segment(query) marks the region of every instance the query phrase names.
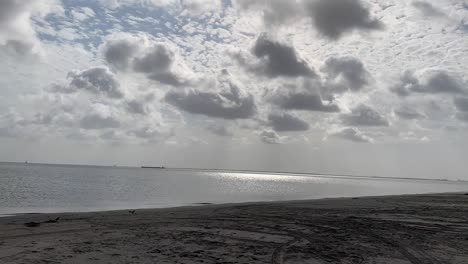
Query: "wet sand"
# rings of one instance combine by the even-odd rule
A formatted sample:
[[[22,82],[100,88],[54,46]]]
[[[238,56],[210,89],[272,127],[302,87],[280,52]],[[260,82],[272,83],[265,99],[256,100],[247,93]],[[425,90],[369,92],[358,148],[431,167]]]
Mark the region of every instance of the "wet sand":
[[[250,263],[456,263],[468,263],[468,194],[435,194],[426,195],[331,199],[301,201],[201,206],[180,208],[83,213],[22,215],[0,218],[0,263]]]

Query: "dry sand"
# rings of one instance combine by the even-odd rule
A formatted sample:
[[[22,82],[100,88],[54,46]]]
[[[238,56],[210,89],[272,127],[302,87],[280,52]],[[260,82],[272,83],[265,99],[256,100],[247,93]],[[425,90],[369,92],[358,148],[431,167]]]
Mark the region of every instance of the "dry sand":
[[[198,207],[127,211],[88,213],[24,215],[0,218],[0,263],[205,263],[402,263],[468,263],[468,195],[460,194],[375,197],[352,199],[326,199],[322,200],[226,205],[214,205]],[[41,222],[38,227],[28,227],[23,224],[30,221]],[[44,223],[57,217],[61,218],[55,223]]]

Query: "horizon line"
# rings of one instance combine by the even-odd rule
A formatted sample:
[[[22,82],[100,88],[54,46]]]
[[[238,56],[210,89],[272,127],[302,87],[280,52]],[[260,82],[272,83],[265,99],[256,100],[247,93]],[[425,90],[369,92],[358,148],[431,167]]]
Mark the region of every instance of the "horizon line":
[[[342,174],[343,173],[335,174],[331,173],[309,172],[278,171],[243,169],[210,168],[179,167],[167,167],[163,165],[157,166],[149,166],[145,165],[137,166],[108,165],[86,164],[57,163],[30,162],[26,161],[22,162],[16,161],[0,161],[0,163],[26,164],[31,165],[41,165],[64,166],[73,166],[92,167],[115,168],[123,168],[150,169],[156,169],[182,170],[215,171],[240,172],[247,172],[261,174],[271,174],[299,176],[300,175],[321,176],[341,178],[350,178],[373,179],[384,179],[407,180],[434,181],[464,182],[468,182],[468,180],[464,180],[460,179],[454,180],[443,178],[438,179],[409,177],[384,176],[372,175],[364,175]]]

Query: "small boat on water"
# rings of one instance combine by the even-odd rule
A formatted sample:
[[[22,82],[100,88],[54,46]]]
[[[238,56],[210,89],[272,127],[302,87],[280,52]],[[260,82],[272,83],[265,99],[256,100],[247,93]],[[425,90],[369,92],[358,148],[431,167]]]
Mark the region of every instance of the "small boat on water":
[[[156,166],[141,166],[141,168],[150,169],[165,169],[165,167],[163,166],[158,166],[160,167]]]

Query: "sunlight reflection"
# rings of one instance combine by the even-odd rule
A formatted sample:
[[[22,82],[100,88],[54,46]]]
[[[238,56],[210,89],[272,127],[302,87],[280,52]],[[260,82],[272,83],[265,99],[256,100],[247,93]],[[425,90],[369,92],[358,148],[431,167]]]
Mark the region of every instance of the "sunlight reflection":
[[[214,177],[218,177],[232,179],[244,181],[263,181],[286,182],[313,182],[311,181],[320,182],[325,182],[331,179],[326,179],[319,177],[305,176],[293,175],[271,174],[248,173],[238,172],[216,172],[214,173],[208,173],[208,175]]]

